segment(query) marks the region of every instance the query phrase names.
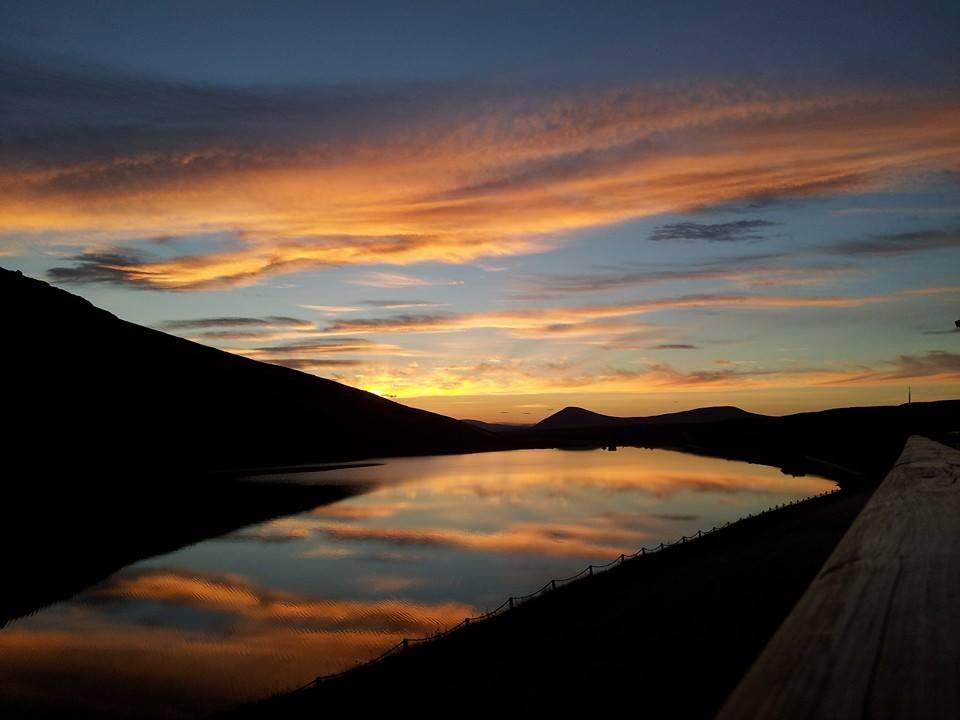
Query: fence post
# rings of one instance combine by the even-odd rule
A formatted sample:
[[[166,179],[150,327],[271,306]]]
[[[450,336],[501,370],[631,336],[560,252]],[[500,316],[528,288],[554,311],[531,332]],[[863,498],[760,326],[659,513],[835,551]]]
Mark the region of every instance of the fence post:
[[[509,607],[511,610],[514,609],[514,597],[510,597],[509,600]]]
[[[702,537],[703,534],[702,530],[698,530],[697,533],[697,538]]]
[[[625,558],[625,554],[621,553],[619,560],[620,564],[621,564],[624,562]]]
[[[593,567],[595,567],[591,564],[588,568],[588,573],[591,577],[593,574]]]
[[[470,618],[468,617],[464,619],[464,626],[467,627],[470,625]]]
[[[403,642],[403,650],[404,652],[408,651],[409,647],[409,640],[405,637],[402,642]]]
[[[645,555],[646,554],[646,550],[645,546],[643,547],[641,547],[640,553],[641,555]]]
[[[551,580],[551,588],[552,590],[556,590],[556,580]]]

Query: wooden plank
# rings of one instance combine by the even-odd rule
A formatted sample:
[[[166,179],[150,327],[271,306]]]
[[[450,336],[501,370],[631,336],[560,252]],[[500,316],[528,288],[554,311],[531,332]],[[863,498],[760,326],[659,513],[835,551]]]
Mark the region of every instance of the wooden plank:
[[[960,718],[960,452],[925,438],[910,437],[905,450],[808,589],[722,709],[717,720],[768,718],[780,720],[840,718]]]

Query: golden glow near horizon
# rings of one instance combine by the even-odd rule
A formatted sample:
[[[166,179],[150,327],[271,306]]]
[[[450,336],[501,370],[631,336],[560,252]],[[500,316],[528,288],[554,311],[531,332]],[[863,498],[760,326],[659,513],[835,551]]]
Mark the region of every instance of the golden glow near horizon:
[[[960,300],[955,277],[946,272],[960,244],[955,215],[929,200],[932,193],[950,194],[960,160],[960,99],[949,93],[898,89],[872,92],[702,82],[671,90],[644,85],[496,95],[481,102],[457,97],[392,124],[371,118],[356,132],[299,119],[293,142],[269,132],[274,116],[262,117],[266,133],[251,143],[224,118],[224,138],[217,142],[177,136],[91,154],[85,151],[0,168],[3,252],[34,254],[53,279],[105,297],[120,315],[255,359],[322,375],[451,415],[530,420],[513,397],[566,394],[565,404],[589,405],[615,392],[637,400],[624,414],[664,412],[697,398],[783,412],[810,405],[787,392],[803,388],[826,404],[900,397],[887,390],[910,384],[926,388],[930,397],[958,397],[960,357],[949,331]],[[496,397],[465,412],[457,397]]]

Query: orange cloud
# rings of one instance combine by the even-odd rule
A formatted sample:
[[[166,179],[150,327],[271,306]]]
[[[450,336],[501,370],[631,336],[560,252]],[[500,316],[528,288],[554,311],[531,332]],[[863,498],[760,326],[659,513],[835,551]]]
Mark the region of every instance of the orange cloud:
[[[575,327],[585,322],[618,318],[667,310],[709,307],[738,307],[755,309],[774,308],[823,308],[856,307],[888,300],[886,296],[865,296],[859,297],[709,294],[698,294],[678,297],[612,304],[524,309],[444,315],[398,315],[385,318],[342,320],[329,325],[320,332],[327,334],[446,332],[483,328],[503,329],[520,334],[554,334],[550,331],[556,328],[556,334],[573,333]],[[641,323],[627,326],[632,330],[644,328]],[[606,328],[599,326],[596,332],[601,332]],[[607,331],[616,328],[608,324]]]
[[[222,231],[234,232],[243,242],[239,249],[155,260],[97,256],[87,277],[167,289],[191,289],[248,284],[268,276],[310,268],[375,263],[406,265],[427,261],[466,263],[482,258],[538,252],[555,245],[569,231],[641,217],[757,197],[889,186],[903,170],[954,167],[960,158],[960,107],[953,99],[919,95],[815,94],[797,91],[790,97],[755,88],[716,87],[672,92],[636,89],[549,96],[505,97],[468,112],[422,119],[369,136],[344,137],[334,150],[305,128],[300,148],[278,153],[276,162],[262,162],[263,150],[242,162],[206,163],[198,173],[193,158],[164,157],[161,182],[135,182],[160,171],[151,152],[38,170],[10,170],[0,175],[0,204],[6,232],[73,231],[96,232],[104,244],[118,237]],[[119,167],[132,182],[94,182]],[[88,180],[80,185],[62,180],[80,174]]]

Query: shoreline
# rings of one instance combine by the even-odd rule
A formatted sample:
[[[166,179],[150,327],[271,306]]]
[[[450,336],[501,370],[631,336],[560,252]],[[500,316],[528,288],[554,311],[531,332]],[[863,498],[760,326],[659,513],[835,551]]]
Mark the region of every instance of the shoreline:
[[[70,597],[131,564],[254,524],[312,509],[363,492],[363,487],[338,484],[311,485],[291,483],[246,483],[228,480],[220,482],[181,483],[156,495],[136,486],[113,486],[95,489],[75,488],[67,499],[61,487],[57,503],[44,502],[44,534],[36,534],[34,516],[17,512],[17,502],[6,506],[0,512],[0,540],[4,547],[20,548],[8,556],[5,570],[6,590],[0,600],[0,627]]]
[[[351,673],[366,669],[392,656],[425,643],[432,643],[450,635],[515,610],[531,601],[557,591],[575,582],[592,580],[599,575],[620,567],[626,563],[645,559],[657,553],[668,552],[686,543],[700,541],[716,533],[724,532],[741,523],[789,508],[810,503],[841,491],[839,487],[809,497],[770,507],[755,514],[749,514],[740,518],[706,530],[701,529],[689,536],[684,535],[672,541],[662,542],[649,548],[644,546],[632,553],[623,553],[606,563],[591,564],[571,576],[549,580],[538,589],[526,594],[510,596],[497,607],[473,617],[464,618],[460,623],[428,636],[405,638],[373,659],[361,662],[354,666],[341,671],[318,677],[292,693],[303,692]]]
[[[306,689],[239,708],[223,716],[240,718],[307,717],[319,711],[395,712],[404,698],[418,697],[417,713],[424,716],[488,714],[492,712],[566,712],[573,708],[614,710],[624,698],[604,693],[615,685],[637,693],[641,708],[654,716],[712,717],[811,581],[873,491],[843,490],[733,523],[721,531],[597,574],[590,581],[572,583],[525,602],[514,610],[393,655],[376,664],[362,666]]]

